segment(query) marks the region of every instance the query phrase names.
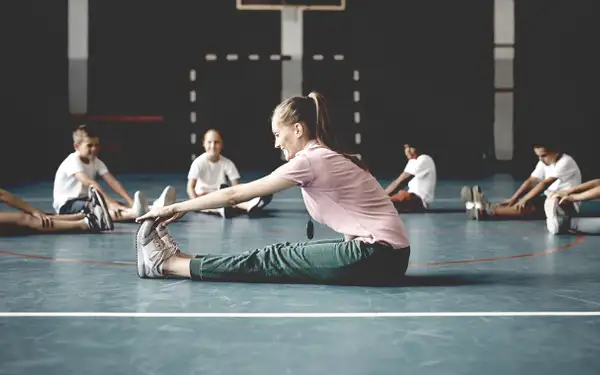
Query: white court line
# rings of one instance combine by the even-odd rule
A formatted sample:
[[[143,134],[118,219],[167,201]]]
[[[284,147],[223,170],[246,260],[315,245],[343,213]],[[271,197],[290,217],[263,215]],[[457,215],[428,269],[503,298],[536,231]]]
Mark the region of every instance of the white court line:
[[[275,197],[272,202],[277,202],[294,203],[298,202],[299,203],[303,202],[303,198],[279,198]],[[52,198],[46,198],[34,197],[30,198],[26,197],[20,197],[24,200],[30,202],[52,202]],[[444,202],[448,203],[459,202],[462,204],[462,200],[459,197],[455,198],[436,198],[434,202]],[[490,201],[497,202],[503,201],[507,198],[503,197],[492,197],[490,198],[486,198]],[[156,200],[149,197],[148,196],[148,201],[151,202]]]
[[[52,202],[54,198],[50,197],[36,197],[18,196],[22,199],[28,202]],[[154,198],[150,197],[146,197],[149,202],[152,202],[158,198],[159,197]]]
[[[276,198],[276,197],[272,199],[274,203],[277,202],[294,203],[299,202],[299,203],[303,202],[303,198]],[[462,199],[458,198],[436,198],[434,202],[456,203],[463,205]],[[497,202],[503,201],[507,198],[501,197],[490,197],[492,198],[488,198],[487,197],[488,201],[492,201]]]
[[[600,316],[600,311],[555,311],[511,312],[506,312],[381,312],[327,313],[193,313],[129,312],[0,312],[0,318],[5,317],[80,317],[85,318],[89,317],[94,318],[100,317],[121,318],[396,318],[419,317],[550,317],[555,316],[564,317],[587,316]]]

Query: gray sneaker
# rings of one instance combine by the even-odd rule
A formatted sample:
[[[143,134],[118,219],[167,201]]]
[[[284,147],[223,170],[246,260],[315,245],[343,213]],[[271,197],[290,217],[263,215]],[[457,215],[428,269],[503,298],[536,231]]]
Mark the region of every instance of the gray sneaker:
[[[140,278],[163,278],[164,276],[162,267],[165,261],[176,254],[177,249],[166,245],[161,239],[156,229],[157,224],[155,220],[150,219],[143,222],[137,230],[135,238],[135,244],[137,256],[137,273]]]
[[[171,247],[175,249],[174,252],[175,255],[181,252],[178,244],[168,232],[167,226],[160,224],[156,227],[156,232],[158,233],[159,237],[163,243],[165,243],[166,246],[171,248]]]

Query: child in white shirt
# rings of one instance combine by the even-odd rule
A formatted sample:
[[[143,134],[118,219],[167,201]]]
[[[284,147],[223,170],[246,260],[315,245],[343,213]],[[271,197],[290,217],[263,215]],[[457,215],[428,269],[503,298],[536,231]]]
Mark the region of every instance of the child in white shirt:
[[[404,152],[408,160],[403,173],[384,190],[390,197],[396,208],[399,212],[422,212],[429,208],[435,197],[435,192],[437,180],[437,175],[435,163],[429,155],[423,154],[419,154],[418,150],[414,144],[404,144]],[[407,184],[409,189],[396,192],[398,188],[401,189]]]
[[[99,146],[99,136],[85,125],[81,125],[73,133],[74,151],[60,164],[55,175],[53,191],[53,207],[57,214],[71,214],[89,211],[94,197],[90,189],[94,188],[96,193],[101,195],[106,203],[106,209],[113,221],[130,221],[149,211],[148,203],[142,192],[137,191],[132,198],[117,179],[110,173],[104,162],[98,158]],[[96,180],[96,176],[101,176],[112,189],[128,203],[125,205],[110,197]],[[165,193],[174,194],[169,190],[165,189]]]
[[[223,141],[219,132],[213,129],[209,129],[203,136],[203,146],[206,152],[198,156],[192,163],[188,175],[187,192],[190,199],[192,199],[215,191],[230,185],[239,185],[240,175],[235,165],[232,161],[221,154],[223,147]],[[254,198],[246,202],[241,202],[234,206],[202,211],[203,212],[217,213],[226,218],[232,217],[235,209],[241,210],[251,215],[260,212],[272,199],[272,195],[261,197]]]
[[[582,178],[581,172],[575,160],[567,154],[558,152],[555,147],[548,144],[534,144],[534,152],[538,156],[539,161],[530,176],[509,199],[499,204],[493,205],[486,200],[479,186],[469,187],[463,187],[461,191],[461,198],[465,202],[467,214],[471,219],[480,220],[489,218],[522,219],[539,219],[544,218],[544,205],[547,196],[564,189],[568,189],[581,184]],[[580,205],[574,204],[573,209],[578,209]]]

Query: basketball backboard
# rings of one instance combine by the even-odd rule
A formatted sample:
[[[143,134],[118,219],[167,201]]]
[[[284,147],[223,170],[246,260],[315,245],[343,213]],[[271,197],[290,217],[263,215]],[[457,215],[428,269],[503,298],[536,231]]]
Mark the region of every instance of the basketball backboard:
[[[285,8],[297,8],[312,11],[343,11],[346,7],[346,0],[236,0],[236,5],[238,10],[282,10]]]

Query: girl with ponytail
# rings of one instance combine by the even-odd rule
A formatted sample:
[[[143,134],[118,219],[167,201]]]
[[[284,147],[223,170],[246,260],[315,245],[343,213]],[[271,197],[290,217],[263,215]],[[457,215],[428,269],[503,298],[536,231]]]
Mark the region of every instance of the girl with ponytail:
[[[343,150],[330,123],[324,97],[315,91],[306,96],[291,97],[278,105],[273,111],[271,127],[275,140],[274,146],[283,152],[286,162],[269,175],[258,180],[224,189],[186,201],[163,207],[157,207],[136,220],[142,223],[136,235],[136,244],[138,260],[138,276],[144,278],[161,278],[171,275],[199,281],[216,281],[380,285],[390,285],[398,282],[403,278],[409,262],[410,246],[402,220],[381,185],[366,169],[359,160]],[[308,212],[317,221],[342,235],[344,239],[335,239],[294,243],[284,242],[257,249],[250,249],[237,255],[208,255],[211,249],[204,249],[205,255],[192,256],[183,253],[164,226],[188,212],[230,206],[257,197],[273,194],[299,185]]]

